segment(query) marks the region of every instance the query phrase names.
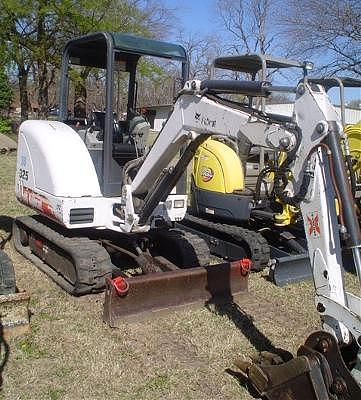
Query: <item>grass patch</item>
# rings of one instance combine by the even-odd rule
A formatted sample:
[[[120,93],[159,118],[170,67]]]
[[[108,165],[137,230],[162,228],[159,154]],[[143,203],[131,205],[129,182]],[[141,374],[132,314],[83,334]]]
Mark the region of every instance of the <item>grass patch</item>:
[[[38,359],[43,358],[47,356],[46,352],[40,349],[38,345],[31,334],[21,340],[17,343],[17,347],[26,358],[33,359]]]
[[[62,399],[64,394],[65,394],[65,390],[63,389],[52,388],[48,390],[48,395],[50,399],[51,400],[58,400]]]
[[[74,370],[74,368],[64,365],[60,367],[55,371],[55,375],[59,378],[64,378],[70,376]]]
[[[52,322],[57,321],[62,318],[59,317],[59,316],[53,313],[43,312],[41,312],[37,314],[37,315],[40,320]]]
[[[279,289],[264,279],[264,273],[251,274],[249,282],[249,294],[237,301],[238,306],[211,311],[205,308],[173,312],[160,318],[156,317],[144,322],[125,323],[116,330],[111,329],[102,322],[102,294],[75,298],[63,292],[31,263],[18,254],[9,243],[6,249],[14,264],[18,289],[28,291],[31,295],[31,334],[22,338],[9,340],[9,359],[3,371],[4,382],[2,395],[5,400],[26,399],[32,400],[67,399],[148,400],[152,399],[179,400],[193,399],[200,400],[253,400],[247,389],[240,385],[238,381],[224,371],[228,368],[233,369],[233,359],[240,357],[248,358],[261,350],[268,349],[271,345],[295,352],[311,331],[321,328],[319,316],[315,310],[313,283],[308,282]],[[14,180],[16,165],[16,154],[0,156],[0,232],[11,230],[11,218],[33,212],[16,201],[14,193]],[[346,274],[347,285],[357,290],[357,280],[354,275]]]
[[[145,394],[149,394],[149,392],[154,392],[160,394],[164,394],[169,389],[170,385],[170,378],[168,375],[164,374],[160,374],[150,378],[146,379],[143,385],[138,388],[136,392],[137,398],[143,398]]]

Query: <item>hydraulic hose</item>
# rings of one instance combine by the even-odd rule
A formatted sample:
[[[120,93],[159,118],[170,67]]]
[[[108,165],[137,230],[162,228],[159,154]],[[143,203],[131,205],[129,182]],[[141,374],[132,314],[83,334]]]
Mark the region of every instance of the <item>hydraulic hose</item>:
[[[262,181],[267,174],[272,172],[275,173],[277,172],[277,168],[275,167],[267,167],[260,171],[260,172],[257,178],[257,180],[255,190],[255,200],[256,202],[260,200],[260,196],[261,188]]]
[[[304,173],[302,181],[299,192],[293,196],[289,196],[289,195],[283,192],[284,189],[288,182],[286,175],[286,171],[283,169],[279,170],[275,177],[275,181],[274,190],[277,196],[285,203],[293,206],[298,207],[300,202],[304,199],[307,193],[308,189],[311,179],[312,175],[311,171],[307,171]],[[283,185],[282,186],[278,183],[282,181]]]
[[[345,160],[346,158],[346,163],[349,173],[350,180],[351,186],[352,195],[355,197],[356,192],[357,188],[357,183],[355,173],[353,169],[352,160],[352,158],[350,154],[348,155],[346,155]]]

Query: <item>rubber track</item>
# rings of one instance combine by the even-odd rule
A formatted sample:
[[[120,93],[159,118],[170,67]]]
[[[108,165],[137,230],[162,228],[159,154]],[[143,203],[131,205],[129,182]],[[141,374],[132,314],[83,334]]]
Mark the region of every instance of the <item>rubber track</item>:
[[[224,234],[231,237],[233,242],[239,242],[239,246],[242,247],[246,242],[252,261],[252,269],[256,271],[264,269],[268,264],[270,257],[270,248],[265,238],[260,233],[232,225],[211,222],[188,214],[185,215],[184,221],[186,226],[188,222],[193,229],[200,229],[205,228],[210,231],[214,231],[220,234]],[[222,237],[223,241],[228,239]]]
[[[15,274],[13,265],[9,257],[4,251],[0,250],[0,295],[5,295],[15,293],[16,291]]]
[[[183,231],[182,232],[183,234],[185,239],[191,244],[195,251],[197,256],[197,260],[198,264],[196,265],[202,266],[209,265],[210,261],[210,251],[208,246],[205,240],[198,236],[189,232]]]
[[[99,244],[84,237],[67,237],[56,231],[33,217],[26,216],[16,218],[14,223],[21,227],[21,225],[26,227],[30,231],[34,232],[66,253],[72,261],[76,274],[76,280],[75,284],[71,282],[52,266],[50,267],[34,254],[31,252],[30,247],[22,245],[18,236],[16,229],[14,229],[14,243],[17,250],[36,264],[39,268],[53,279],[58,284],[69,293],[76,295],[80,295],[102,291],[105,287],[105,281],[107,277],[111,277],[114,266],[111,262],[108,252]]]
[[[182,260],[175,260],[173,261],[177,266],[180,261],[181,263],[180,267],[188,267],[205,266],[209,264],[210,260],[210,250],[205,240],[198,236],[189,232],[177,228],[177,229],[166,230],[164,233],[157,234],[160,243],[164,242],[166,246],[170,242],[172,246],[177,246],[182,256]],[[165,247],[162,252],[162,248],[160,245],[159,250],[161,253],[168,252]]]

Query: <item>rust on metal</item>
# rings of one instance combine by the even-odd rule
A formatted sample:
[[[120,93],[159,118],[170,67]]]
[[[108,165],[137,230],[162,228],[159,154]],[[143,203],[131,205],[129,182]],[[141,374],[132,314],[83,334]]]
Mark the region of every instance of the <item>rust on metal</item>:
[[[350,370],[346,366],[335,338],[330,333],[319,331],[310,335],[304,345],[300,347],[296,357],[288,361],[274,365],[270,358],[260,357],[257,362],[237,361],[236,365],[241,371],[243,376],[248,379],[256,391],[262,398],[270,400],[333,400],[337,399],[348,400],[361,399],[361,389],[351,375]]]
[[[153,257],[149,252],[149,250],[143,251],[139,249],[139,254],[135,254],[128,250],[122,247],[115,245],[111,241],[107,240],[102,240],[98,242],[107,248],[111,248],[121,253],[126,255],[134,260],[141,268],[144,274],[153,273],[162,271],[175,270],[179,269],[176,265],[172,263],[164,257],[160,256]]]
[[[150,313],[154,313],[200,302],[207,303],[225,303],[233,300],[233,295],[247,291],[248,287],[248,274],[244,274],[239,262],[229,262],[215,265],[174,270],[126,278],[129,288],[124,296],[120,296],[112,280],[108,279],[106,285],[103,320],[113,327],[117,326],[123,318],[145,316]]]
[[[358,347],[353,348],[353,344],[345,346],[340,350],[336,338],[330,333],[323,331],[317,331],[310,335],[307,339],[304,346],[301,346],[296,355],[308,354],[312,350],[320,351],[321,348],[326,359],[331,371],[333,381],[331,386],[333,391],[337,392],[341,395],[343,400],[348,400],[361,399],[361,388],[351,374],[350,370],[353,366],[358,349]],[[326,342],[328,346],[324,346]],[[349,367],[345,364],[349,364]]]
[[[26,333],[30,331],[29,310],[29,302],[30,298],[28,292],[13,293],[15,294],[1,295],[0,298],[0,316],[3,335],[5,339],[12,337],[16,337]]]

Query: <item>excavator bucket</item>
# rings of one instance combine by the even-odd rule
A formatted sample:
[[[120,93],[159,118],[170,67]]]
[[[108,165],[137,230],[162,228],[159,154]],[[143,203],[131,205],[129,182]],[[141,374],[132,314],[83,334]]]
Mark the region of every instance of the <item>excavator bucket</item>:
[[[361,388],[352,375],[351,370],[354,365],[355,352],[357,352],[358,346],[349,345],[349,348],[343,348],[341,352],[336,339],[332,334],[324,331],[318,331],[311,334],[297,352],[297,357],[293,358],[291,354],[287,352],[287,357],[265,352],[251,362],[243,361],[235,361],[236,366],[241,370],[241,374],[248,380],[258,395],[264,399],[273,400],[281,400],[285,399],[296,400],[352,400],[361,399]]]
[[[203,267],[199,267],[162,272],[158,272],[129,278],[121,277],[107,280],[105,298],[103,320],[112,327],[118,326],[123,319],[133,318],[137,319],[162,312],[166,312],[186,306],[198,304],[217,304],[231,302],[234,296],[248,290],[248,275],[250,266],[243,261],[225,263]]]

